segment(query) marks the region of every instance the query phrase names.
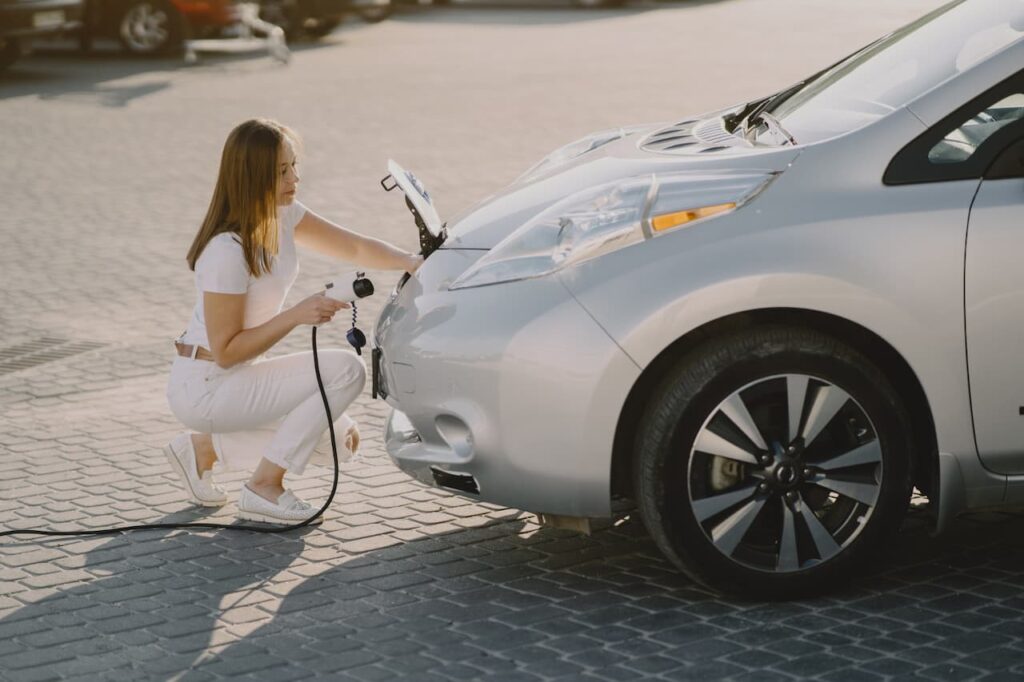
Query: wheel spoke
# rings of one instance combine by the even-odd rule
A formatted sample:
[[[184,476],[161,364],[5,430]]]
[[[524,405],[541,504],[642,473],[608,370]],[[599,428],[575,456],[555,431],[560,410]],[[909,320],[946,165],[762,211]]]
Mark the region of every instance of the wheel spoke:
[[[828,558],[839,551],[840,547],[826,528],[822,525],[820,521],[803,499],[802,496],[799,505],[799,510],[807,526],[819,556],[823,560]]]
[[[809,377],[800,375],[791,375],[786,377],[787,383],[787,392],[789,423],[789,441],[792,442],[798,437],[801,418],[803,410]]]
[[[741,489],[726,493],[712,496],[693,501],[692,507],[698,522],[703,522],[709,518],[752,497],[756,489],[756,484]]]
[[[853,499],[864,504],[874,506],[877,498],[879,488],[876,484],[852,482],[824,477],[822,478],[817,478],[812,481],[814,484]]]
[[[783,530],[779,550],[777,569],[781,571],[795,570],[799,568],[799,562],[795,520],[794,512],[784,501],[781,506],[783,511]]]
[[[730,557],[764,506],[766,497],[752,499],[745,505],[717,525],[712,532],[712,540],[718,549]]]
[[[861,465],[881,462],[882,456],[880,444],[877,439],[860,446],[848,452],[815,465],[816,466],[827,471]]]
[[[817,436],[828,424],[849,399],[849,395],[835,386],[821,386],[816,393],[809,411],[807,421],[801,434],[803,438],[805,446],[809,446]]]
[[[700,433],[694,445],[695,450],[717,456],[752,464],[758,464],[758,460],[755,454],[747,451],[731,443],[705,427]]]
[[[757,447],[763,450],[768,449],[758,428],[738,392],[720,405],[721,412],[727,416]]]

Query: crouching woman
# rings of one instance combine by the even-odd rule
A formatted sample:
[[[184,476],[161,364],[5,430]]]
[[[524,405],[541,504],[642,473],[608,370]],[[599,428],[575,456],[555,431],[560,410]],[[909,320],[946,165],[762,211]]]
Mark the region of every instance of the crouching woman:
[[[312,516],[317,510],[283,487],[285,474],[301,474],[328,424],[315,376],[311,351],[265,359],[264,354],[298,326],[324,324],[346,305],[318,293],[285,310],[281,307],[298,271],[296,243],[366,269],[416,271],[423,259],[382,241],[343,229],[311,212],[297,200],[297,138],[288,128],[271,120],[257,119],[239,124],[226,139],[212,202],[187,255],[197,291],[196,303],[185,333],[175,342],[176,352],[166,392],[172,412],[192,433],[181,433],[164,450],[190,501],[205,506],[221,506],[228,498],[212,478],[212,466],[218,461],[229,470],[253,468],[236,504],[240,519],[279,523],[300,522]],[[333,420],[337,422],[365,385],[365,368],[360,357],[348,350],[326,349],[319,352],[320,368]],[[348,448],[358,447],[358,431],[347,417],[339,423]]]

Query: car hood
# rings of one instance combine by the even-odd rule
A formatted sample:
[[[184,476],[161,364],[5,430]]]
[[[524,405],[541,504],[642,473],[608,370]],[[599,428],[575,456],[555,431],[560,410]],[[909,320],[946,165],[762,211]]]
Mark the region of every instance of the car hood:
[[[556,202],[572,194],[603,183],[646,175],[671,172],[692,172],[696,174],[740,172],[781,172],[797,157],[800,148],[731,146],[705,132],[714,129],[718,116],[652,125],[583,155],[565,165],[537,178],[519,180],[468,209],[448,223],[448,238],[443,249],[490,249],[526,222]],[[687,133],[697,127],[698,138]]]

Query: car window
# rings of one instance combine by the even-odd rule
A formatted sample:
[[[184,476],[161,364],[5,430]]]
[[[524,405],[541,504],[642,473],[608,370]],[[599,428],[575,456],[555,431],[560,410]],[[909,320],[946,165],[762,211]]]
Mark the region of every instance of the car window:
[[[944,138],[931,148],[928,154],[928,160],[934,164],[942,164],[961,163],[971,158],[980,145],[1000,129],[1012,123],[1024,119],[1024,93],[1015,93],[980,111],[946,134]]]
[[[1024,37],[1024,0],[959,0],[946,5],[859,51],[814,78],[769,110],[799,143],[811,143],[854,130],[904,106],[926,92]]]

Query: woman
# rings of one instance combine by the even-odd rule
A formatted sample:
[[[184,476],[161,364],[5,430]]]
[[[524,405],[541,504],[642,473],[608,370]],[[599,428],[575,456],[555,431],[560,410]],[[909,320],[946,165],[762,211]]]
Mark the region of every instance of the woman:
[[[317,510],[284,488],[285,473],[302,473],[327,424],[310,351],[265,360],[263,354],[298,326],[326,324],[344,304],[319,293],[282,312],[282,303],[297,274],[296,243],[367,269],[416,271],[423,259],[376,239],[350,232],[314,214],[297,201],[296,135],[272,120],[254,119],[235,127],[225,143],[217,182],[209,209],[186,258],[195,275],[198,298],[187,329],[178,340],[167,392],[170,409],[181,422],[198,433],[181,433],[164,450],[192,502],[206,506],[222,506],[228,498],[212,479],[212,466],[219,460],[227,469],[238,469],[260,457],[238,500],[238,518],[277,523],[299,522],[308,518]],[[359,356],[347,350],[319,351],[320,370],[335,422],[365,386],[365,369]],[[358,448],[358,432],[346,416],[344,427],[346,448]]]

